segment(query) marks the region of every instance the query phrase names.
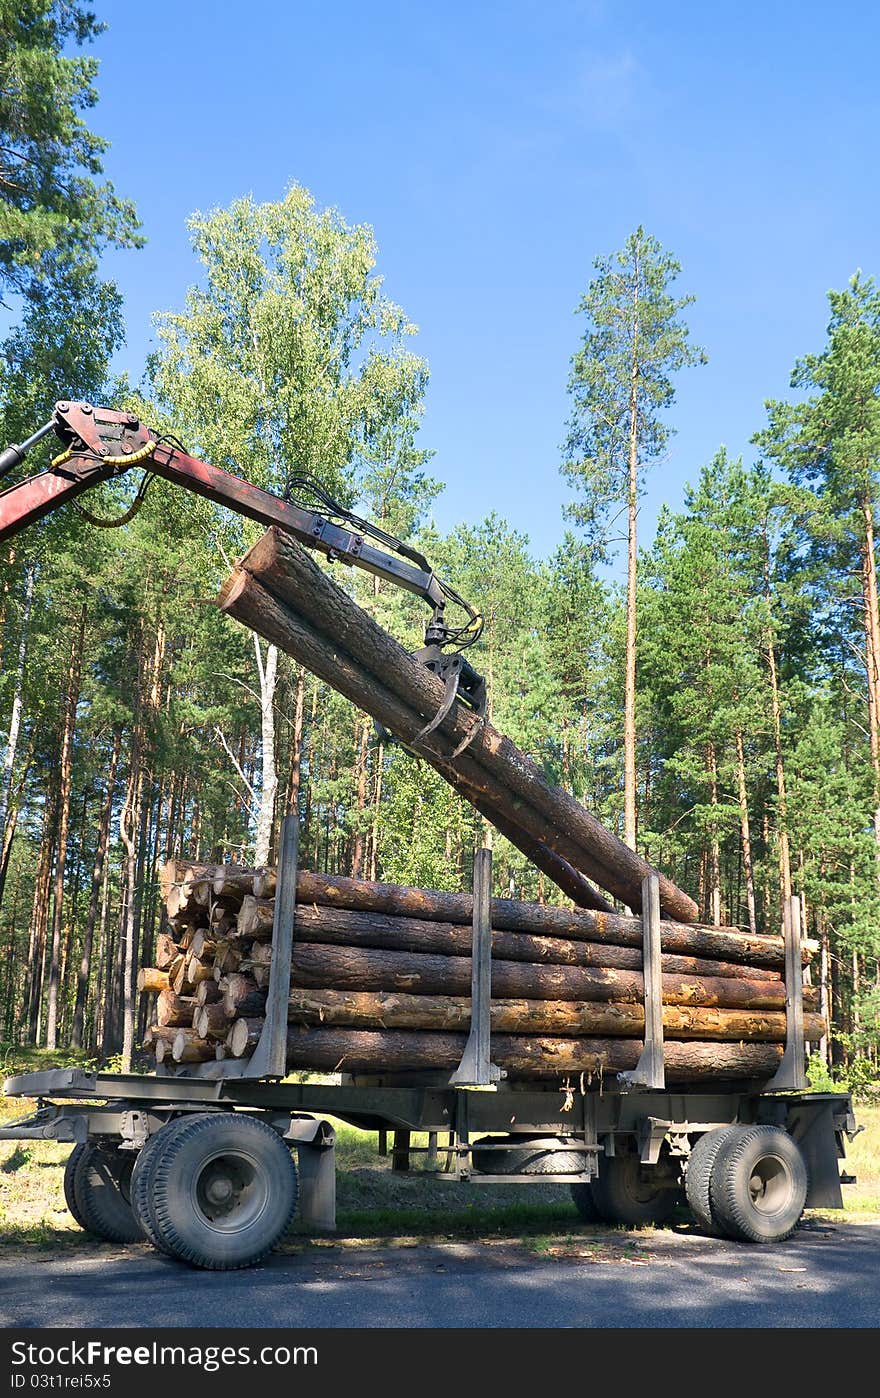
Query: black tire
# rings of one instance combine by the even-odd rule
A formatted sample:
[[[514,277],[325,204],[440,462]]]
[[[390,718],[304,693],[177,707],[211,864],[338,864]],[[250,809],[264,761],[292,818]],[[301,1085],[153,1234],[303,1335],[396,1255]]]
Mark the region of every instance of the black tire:
[[[790,1135],[781,1128],[773,1126],[738,1127],[717,1154],[710,1178],[711,1209],[724,1233],[734,1239],[757,1243],[781,1242],[793,1233],[802,1216],[808,1189],[808,1173],[802,1153]]]
[[[110,1242],[125,1243],[142,1241],[143,1234],[131,1208],[129,1188],[135,1158],[131,1152],[122,1152],[111,1146],[100,1146],[92,1142],[87,1142],[77,1162],[72,1178],[74,1200],[85,1230],[94,1236]]]
[[[179,1123],[175,1121],[162,1127],[150,1136],[137,1155],[132,1173],[130,1190],[133,1213],[147,1240],[158,1250],[168,1255],[172,1255],[163,1242],[155,1226],[150,1209],[152,1188],[151,1171],[159,1153],[168,1139],[168,1134]]]
[[[599,1162],[599,1173],[591,1182],[593,1201],[601,1219],[609,1223],[637,1226],[667,1222],[678,1202],[678,1189],[663,1186],[666,1174],[662,1160],[657,1166],[643,1167],[636,1152],[629,1152],[611,1157],[601,1156]]]
[[[581,1220],[588,1223],[598,1223],[603,1221],[595,1202],[592,1189],[592,1181],[583,1183],[573,1183],[570,1187],[572,1198]]]
[[[66,1161],[63,1179],[63,1187],[66,1206],[76,1223],[85,1230],[87,1226],[76,1201],[74,1185],[74,1177],[80,1161],[86,1149],[85,1144],[77,1144]]]
[[[240,1268],[256,1263],[274,1248],[289,1226],[296,1208],[298,1189],[296,1166],[284,1142],[272,1128],[256,1118],[229,1112],[216,1112],[183,1119],[172,1128],[149,1169],[151,1219],[163,1246],[175,1257],[197,1267],[219,1270]]]
[[[513,1137],[483,1137],[473,1143],[471,1159],[474,1171],[485,1174],[526,1174],[535,1176],[561,1174],[582,1175],[587,1161],[583,1149],[559,1150],[559,1145],[571,1138],[526,1135]],[[486,1145],[499,1148],[480,1150]]]
[[[734,1125],[714,1129],[701,1136],[693,1147],[687,1164],[685,1186],[687,1202],[696,1222],[702,1231],[712,1236],[719,1236],[723,1231],[713,1213],[710,1195],[710,1183],[711,1173],[718,1153],[733,1133],[741,1129]]]

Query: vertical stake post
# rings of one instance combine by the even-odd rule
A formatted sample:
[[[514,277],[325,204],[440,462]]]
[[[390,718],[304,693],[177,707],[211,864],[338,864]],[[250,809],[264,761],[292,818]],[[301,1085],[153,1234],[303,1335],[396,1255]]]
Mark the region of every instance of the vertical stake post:
[[[800,897],[792,896],[786,900],[783,912],[785,1001],[786,1017],[786,1041],[784,1053],[777,1072],[768,1084],[769,1090],[803,1090],[807,1087],[803,1009],[802,931]]]
[[[460,1064],[450,1078],[451,1086],[488,1086],[500,1080],[500,1070],[491,1063],[490,1025],[492,932],[491,919],[492,854],[491,849],[481,848],[476,852],[474,866],[471,1009],[470,1032]]]
[[[659,876],[652,872],[643,880],[642,888],[643,971],[645,1024],[644,1046],[635,1069],[618,1075],[621,1085],[658,1090],[665,1090],[665,1073],[663,1039],[661,949],[661,920]]]
[[[298,863],[299,821],[295,813],[285,817],[281,824],[279,857],[272,939],[272,956],[264,1025],[258,1044],[247,1066],[244,1076],[284,1078],[287,1070],[287,1019],[290,990],[290,974],[295,918]]]

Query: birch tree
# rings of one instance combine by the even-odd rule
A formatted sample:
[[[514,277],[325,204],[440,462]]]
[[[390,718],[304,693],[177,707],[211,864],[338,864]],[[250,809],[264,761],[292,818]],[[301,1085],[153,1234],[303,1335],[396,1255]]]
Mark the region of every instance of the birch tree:
[[[192,451],[279,494],[309,478],[346,505],[356,500],[359,467],[371,447],[391,425],[417,408],[426,379],[425,362],[405,347],[416,329],[382,290],[381,278],[375,274],[376,242],[368,225],[349,225],[336,209],[318,210],[308,190],[294,184],[281,201],[260,204],[248,198],[190,219],[192,241],[203,279],[188,292],[184,310],[158,316],[160,348],[152,366],[153,388]],[[269,856],[277,793],[275,706],[278,660],[274,647],[261,648],[255,637],[261,728],[261,773],[256,812],[255,859],[263,863]],[[236,517],[224,530],[228,546],[239,549],[257,533]]]

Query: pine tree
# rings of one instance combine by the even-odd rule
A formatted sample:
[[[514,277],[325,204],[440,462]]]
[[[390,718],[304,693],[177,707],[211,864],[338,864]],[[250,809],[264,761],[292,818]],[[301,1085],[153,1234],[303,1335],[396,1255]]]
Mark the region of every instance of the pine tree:
[[[680,272],[680,265],[640,225],[616,254],[596,260],[597,274],[577,309],[588,317],[581,347],[573,357],[569,388],[573,402],[562,472],[580,497],[567,511],[604,555],[610,547],[609,531],[622,513],[626,513],[627,583],[624,717],[624,840],[635,849],[637,832],[636,767],[637,512],[642,476],[647,467],[663,457],[670,432],[663,415],[674,401],[672,374],[687,365],[705,362],[704,352],[693,346],[681,314],[694,297],[674,298],[670,288]]]

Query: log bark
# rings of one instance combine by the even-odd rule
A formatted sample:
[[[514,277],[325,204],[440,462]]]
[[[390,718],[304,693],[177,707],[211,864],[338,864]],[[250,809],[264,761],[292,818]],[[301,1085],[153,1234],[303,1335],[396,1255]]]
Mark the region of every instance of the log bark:
[[[302,870],[297,879],[297,902],[374,912],[470,925],[473,917],[472,895],[348,879],[340,875],[322,874]],[[643,939],[641,918],[503,899],[492,899],[490,913],[493,928],[641,948]],[[785,958],[781,937],[752,936],[739,930],[665,921],[661,923],[661,940],[665,951],[772,967],[782,967]]]
[[[162,932],[157,935],[155,957],[157,969],[167,971],[178,953],[176,945],[172,937],[167,933]]]
[[[300,943],[293,946],[291,983],[301,988],[343,990],[398,990],[417,994],[468,995],[471,987],[471,958]],[[492,997],[558,1000],[596,1000],[643,1003],[643,978],[640,972],[619,969],[496,961],[492,965]],[[666,975],[662,977],[664,1003],[748,1009],[783,1009],[786,993],[781,981],[736,980],[732,978]],[[816,988],[804,988],[804,1004],[807,1009],[816,1009]],[[239,1007],[246,996],[243,992],[239,1004],[229,1007],[247,1013]]]
[[[378,992],[307,991],[293,988],[287,1009],[290,1024],[373,1029],[430,1029],[445,1032],[466,1031],[470,1028],[471,1000],[467,997],[413,995]],[[492,1033],[531,1034],[570,1037],[640,1037],[644,1030],[644,1009],[640,1005],[518,999],[492,1001],[490,1016]],[[663,1012],[664,1036],[675,1039],[717,1041],[784,1042],[786,1031],[785,1011],[746,1011],[703,1007],[665,1006]],[[822,1032],[823,1018],[819,1013],[804,1017],[809,1036]],[[263,1019],[247,1019],[249,1040],[262,1027]],[[195,1024],[197,1032],[205,1036],[207,1032],[201,1021]]]
[[[443,700],[443,684],[423,666],[418,663],[322,570],[296,540],[271,528],[243,559],[241,566],[285,605],[292,607],[377,677],[385,677],[399,699],[414,703],[423,722],[434,718]],[[471,734],[470,757],[543,815],[558,830],[570,833],[583,848],[628,888],[627,905],[640,907],[641,883],[651,867],[573,799],[569,793],[548,783],[535,763],[493,727],[456,705],[441,727],[442,734],[453,747]],[[670,880],[660,874],[661,907],[687,923],[696,920],[698,910],[693,900]]]
[[[278,602],[247,573],[237,571],[224,589],[220,601],[222,608],[238,620],[265,635],[407,743],[417,741],[425,722],[376,678],[363,669],[335,644]],[[572,875],[583,874],[578,901],[594,907],[597,894],[585,878],[589,878],[635,907],[641,896],[629,881],[609,869],[560,829],[551,828],[546,817],[521,798],[515,796],[466,753],[451,761],[445,741],[434,734],[419,742],[419,754],[490,821],[498,814],[507,823],[505,833],[554,881],[560,872],[559,857]],[[564,871],[569,893],[573,879]],[[552,857],[544,858],[548,846]],[[651,872],[646,864],[642,873]]]
[[[323,1028],[291,1029],[288,1034],[288,1068],[378,1074],[453,1068],[459,1064],[467,1036],[426,1031],[363,1031]],[[493,1061],[513,1078],[554,1078],[581,1074],[592,1075],[634,1069],[643,1045],[639,1039],[585,1039],[497,1035],[492,1044]],[[672,1042],[665,1046],[666,1075],[670,1082],[767,1079],[777,1069],[782,1053],[781,1045]]]
[[[465,956],[471,954],[472,928],[466,925],[300,904],[296,911],[295,936],[301,940],[324,945],[337,945]],[[532,935],[525,932],[492,931],[492,958],[526,962],[642,969],[642,948]],[[771,969],[690,956],[663,953],[660,968],[667,973],[780,981],[781,973]],[[254,942],[248,960],[265,965],[271,958],[271,942]]]
[[[473,906],[471,894],[410,887],[300,870],[297,879],[297,904],[383,914],[392,917],[409,917],[469,926],[472,922]],[[490,907],[493,929],[642,948],[642,920],[619,914],[494,898]],[[758,966],[782,968],[784,958],[782,938],[773,936],[754,936],[739,929],[662,921],[661,932],[664,951]],[[163,870],[164,882],[172,886],[181,879],[187,866],[171,861]],[[260,896],[266,910],[260,915],[263,926],[271,930],[268,895]]]
[[[156,1021],[159,1026],[187,1027],[191,1025],[196,1001],[190,998],[182,997],[171,990],[162,990],[158,997],[156,1011]]]

